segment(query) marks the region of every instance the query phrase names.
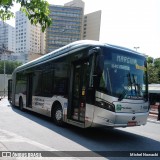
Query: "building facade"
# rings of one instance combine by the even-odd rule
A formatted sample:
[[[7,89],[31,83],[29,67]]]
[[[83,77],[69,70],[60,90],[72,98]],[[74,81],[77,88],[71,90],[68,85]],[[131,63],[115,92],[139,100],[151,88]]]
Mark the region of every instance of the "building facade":
[[[15,52],[15,28],[4,22],[0,21],[0,59],[2,60],[7,56],[3,55],[5,54],[10,57],[10,54]]]
[[[26,15],[20,11],[19,11],[17,12],[16,13],[16,21],[15,25],[16,29],[16,53],[19,57],[21,59],[25,62],[24,63],[28,61],[29,59],[28,57],[33,54],[44,54],[44,48],[40,45],[44,44],[44,36],[41,30],[41,26],[37,24],[36,26],[31,24],[28,18],[28,17],[24,16]],[[43,40],[43,44],[42,42]]]
[[[101,20],[101,12],[100,10],[92,13],[87,14],[84,16],[83,33],[83,39],[86,40],[84,39],[89,40],[96,40],[98,41],[100,37]]]
[[[16,12],[15,28],[5,23],[0,22],[0,53],[4,51],[3,47],[8,50],[7,55],[0,54],[0,59],[10,60],[15,61],[20,61],[23,63],[27,62],[43,55],[77,40],[86,39],[95,40],[99,40],[101,20],[101,11],[96,12],[88,14],[84,16],[84,2],[81,0],[72,0],[63,6],[57,5],[50,5],[50,9],[51,13],[50,16],[53,21],[51,27],[47,28],[45,33],[42,33],[40,25],[33,26],[25,15],[25,14],[20,11]]]
[[[73,0],[69,2],[64,4],[64,6],[69,6],[76,7],[80,7],[84,9],[85,5],[85,3],[81,0]]]
[[[149,84],[148,88],[149,94],[150,104],[153,105],[157,102],[160,102],[160,84]]]
[[[80,5],[80,7],[76,6],[72,6],[73,1],[71,1],[72,3],[65,4],[64,6],[52,5],[50,5],[50,10],[51,12],[50,17],[51,17],[53,21],[51,26],[47,29],[46,34],[46,53],[48,53],[52,51],[68,44],[75,41],[82,39],[83,18],[83,9]],[[81,0],[77,0],[80,1],[81,3]]]
[[[15,52],[15,28],[4,22],[0,21],[0,48],[4,48],[10,51]]]

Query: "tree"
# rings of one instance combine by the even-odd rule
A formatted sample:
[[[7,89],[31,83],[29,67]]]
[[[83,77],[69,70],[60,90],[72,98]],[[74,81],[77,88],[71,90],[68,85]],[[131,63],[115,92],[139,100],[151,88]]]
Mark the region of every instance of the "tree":
[[[154,61],[152,57],[148,57],[147,61],[148,63],[148,78],[149,84],[152,83],[160,83],[160,58],[154,59]]]
[[[17,62],[15,62],[5,61],[5,73],[8,74],[12,74],[12,73],[14,70],[16,68],[22,64],[23,63]],[[4,61],[0,61],[0,74],[4,74]]]
[[[39,23],[41,25],[43,33],[48,26],[50,26],[52,21],[50,17],[49,19],[50,10],[49,9],[49,5],[47,1],[45,0],[0,0],[0,18],[3,22],[4,21],[11,19],[13,16],[14,18],[14,14],[11,10],[14,4],[12,3],[19,3],[21,6],[20,10],[28,17],[31,23],[35,25]]]
[[[154,66],[155,64],[155,68],[157,68],[158,82],[159,84],[160,82],[160,58],[156,58],[158,59],[155,59]]]
[[[147,63],[152,64],[154,61],[155,60],[151,57],[148,57],[147,59]]]
[[[160,58],[156,58],[158,59],[155,59],[154,63],[155,67],[160,69]]]
[[[151,64],[148,64],[148,82],[149,84],[154,83],[158,83],[159,81],[158,76],[158,72],[157,68],[153,67],[155,66]]]

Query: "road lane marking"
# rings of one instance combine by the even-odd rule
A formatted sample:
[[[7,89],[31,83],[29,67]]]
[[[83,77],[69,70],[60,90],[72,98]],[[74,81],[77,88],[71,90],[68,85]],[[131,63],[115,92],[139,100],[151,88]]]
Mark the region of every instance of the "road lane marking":
[[[23,137],[16,134],[15,133],[0,129],[0,141],[3,142],[26,142],[30,144],[40,148],[44,150],[51,151],[59,151],[55,149],[42,144],[32,140],[28,138]]]
[[[57,159],[57,158],[61,160],[62,159],[64,159],[64,157],[61,157],[61,151],[55,149],[42,144],[32,140],[31,139],[20,136],[12,132],[0,129],[0,143],[2,143],[2,144],[6,142],[25,142],[29,144],[33,145],[40,148],[41,149],[45,151],[60,151],[58,152],[53,153],[58,156],[53,158],[56,159]],[[79,160],[78,158],[74,157],[67,157],[67,159],[72,160]],[[49,159],[54,157],[43,157],[42,159],[48,158]],[[63,154],[63,151],[62,152]]]

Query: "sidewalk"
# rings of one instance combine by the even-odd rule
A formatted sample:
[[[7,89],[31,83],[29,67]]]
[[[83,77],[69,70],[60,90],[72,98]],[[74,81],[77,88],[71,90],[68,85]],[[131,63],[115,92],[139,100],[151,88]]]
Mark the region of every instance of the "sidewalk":
[[[69,157],[70,155],[54,148],[54,145],[50,146],[47,145],[40,141],[39,143],[36,139],[37,138],[30,138],[30,136],[20,134],[20,130],[19,132],[14,132],[14,130],[9,130],[5,127],[5,123],[0,129],[0,160],[70,160],[81,160],[75,157]],[[0,101],[0,115],[4,114],[1,117],[1,126],[3,122],[4,124],[3,120],[8,118],[7,115],[9,114],[10,116],[13,115],[8,113],[10,112],[12,113],[12,110],[8,101],[7,97],[6,97],[1,100]],[[27,118],[25,123],[23,124],[32,123],[30,119],[29,121],[29,118]],[[19,115],[17,120],[21,120],[22,115]],[[38,122],[34,121],[35,125],[35,126],[39,126]],[[53,135],[59,134],[55,132]],[[42,134],[42,137],[44,137],[44,134]],[[11,124],[13,123],[9,123],[7,124]],[[18,129],[14,129],[16,130],[18,131]],[[50,152],[51,150],[51,153],[47,153]],[[24,130],[21,131],[24,132]],[[29,130],[30,131],[31,127]],[[37,132],[32,132],[35,133]]]
[[[147,121],[155,123],[160,124],[160,121],[157,121],[157,114],[150,113],[148,118]]]
[[[150,113],[148,119],[149,122],[152,122],[160,124],[160,121],[157,121],[158,113],[158,106],[156,105],[151,105],[150,108]]]

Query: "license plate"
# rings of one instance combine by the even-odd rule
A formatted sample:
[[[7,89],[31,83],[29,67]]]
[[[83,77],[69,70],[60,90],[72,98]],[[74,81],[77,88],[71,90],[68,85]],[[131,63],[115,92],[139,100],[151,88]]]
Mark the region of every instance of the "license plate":
[[[128,126],[136,126],[137,124],[137,122],[135,121],[129,121],[128,124]]]

